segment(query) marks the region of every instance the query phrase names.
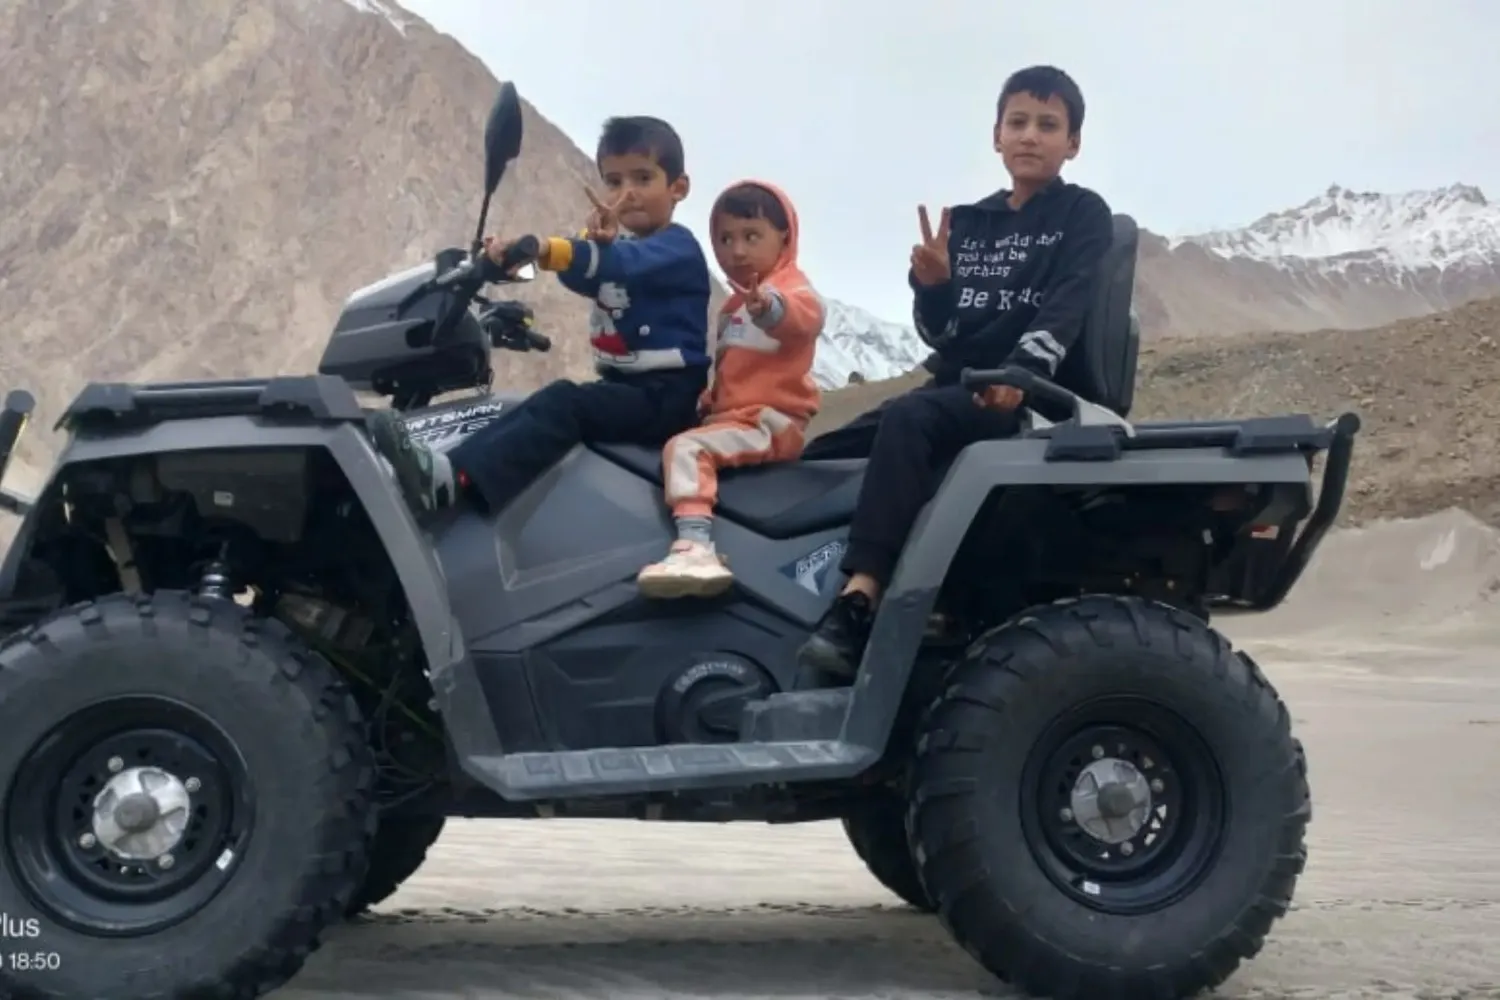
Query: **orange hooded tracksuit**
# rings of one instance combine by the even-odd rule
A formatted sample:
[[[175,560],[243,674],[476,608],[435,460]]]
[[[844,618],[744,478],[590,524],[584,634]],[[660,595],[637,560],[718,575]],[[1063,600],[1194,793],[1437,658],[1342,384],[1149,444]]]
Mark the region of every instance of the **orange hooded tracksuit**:
[[[797,265],[799,222],[794,206],[785,193],[767,182],[747,181],[772,193],[781,203],[789,223],[785,246],[774,268],[760,280],[760,289],[771,298],[770,306],[759,319],[749,316],[742,294],[735,290],[723,304],[717,319],[712,378],[700,401],[701,425],[673,437],[664,448],[665,497],[675,517],[710,516],[717,499],[718,469],[797,459],[804,447],[806,427],[820,407],[820,393],[811,374],[817,342],[826,318],[822,300]]]

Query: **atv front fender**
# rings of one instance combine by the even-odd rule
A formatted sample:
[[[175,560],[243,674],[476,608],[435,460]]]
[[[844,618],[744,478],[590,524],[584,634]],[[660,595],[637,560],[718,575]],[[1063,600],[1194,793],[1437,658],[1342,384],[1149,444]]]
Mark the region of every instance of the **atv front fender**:
[[[69,465],[181,451],[283,448],[324,449],[333,457],[364,508],[389,557],[405,595],[428,665],[434,694],[451,732],[458,732],[482,746],[498,746],[498,739],[480,691],[459,689],[478,682],[469,666],[464,640],[450,607],[443,573],[429,545],[359,423],[329,421],[276,423],[244,414],[162,422],[113,433],[88,432],[75,436],[63,451],[45,489],[22,526],[0,569],[0,594],[11,593],[39,521],[53,505],[45,502]]]

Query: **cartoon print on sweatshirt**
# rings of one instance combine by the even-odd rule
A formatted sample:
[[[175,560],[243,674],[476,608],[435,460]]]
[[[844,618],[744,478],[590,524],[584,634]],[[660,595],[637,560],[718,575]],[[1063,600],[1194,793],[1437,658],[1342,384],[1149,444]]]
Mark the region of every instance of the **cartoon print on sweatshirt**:
[[[626,288],[623,284],[614,282],[601,282],[588,318],[590,341],[597,355],[603,355],[616,364],[629,363],[636,355],[616,326],[616,322],[623,317],[630,306],[630,299]]]
[[[549,265],[564,286],[591,302],[589,330],[596,368],[602,372],[632,373],[689,368],[708,368],[706,310],[710,296],[710,279],[703,251],[690,230],[678,223],[672,223],[644,237],[622,233],[613,242],[598,242],[585,238],[549,240]]]

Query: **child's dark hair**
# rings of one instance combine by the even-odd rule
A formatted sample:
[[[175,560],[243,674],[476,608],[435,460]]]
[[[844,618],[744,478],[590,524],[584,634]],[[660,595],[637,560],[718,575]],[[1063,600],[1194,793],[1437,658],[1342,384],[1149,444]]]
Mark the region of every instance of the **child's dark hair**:
[[[596,152],[596,164],[606,156],[648,155],[662,168],[669,182],[674,182],[684,174],[685,158],[681,139],[671,125],[660,119],[647,116],[612,117],[605,122]]]
[[[1044,102],[1055,96],[1060,98],[1066,109],[1068,117],[1068,130],[1070,135],[1078,134],[1084,121],[1085,105],[1081,90],[1073,79],[1064,71],[1053,66],[1039,65],[1017,71],[1007,79],[997,101],[997,122],[1003,118],[1006,104],[1010,97],[1024,93]]]
[[[714,205],[711,216],[722,214],[741,219],[764,218],[774,227],[783,233],[789,232],[789,220],[782,202],[769,190],[762,186],[751,183],[743,183],[730,188],[720,195]]]

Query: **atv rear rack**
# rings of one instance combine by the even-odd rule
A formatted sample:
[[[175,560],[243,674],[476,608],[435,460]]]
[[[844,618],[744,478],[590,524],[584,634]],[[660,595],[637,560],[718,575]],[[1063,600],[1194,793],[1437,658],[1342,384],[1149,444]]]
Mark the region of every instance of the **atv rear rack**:
[[[55,425],[75,432],[114,431],[146,427],[163,422],[229,416],[256,416],[278,423],[318,423],[360,421],[365,415],[355,394],[344,380],[334,376],[312,375],[250,380],[223,380],[151,384],[91,383],[85,386]]]
[[[1314,509],[1285,556],[1279,572],[1265,591],[1256,598],[1253,607],[1258,610],[1270,610],[1283,601],[1302,574],[1325,535],[1334,524],[1341,510],[1346,491],[1355,437],[1362,425],[1357,413],[1346,412],[1327,424],[1330,435],[1324,460],[1322,483]]]

